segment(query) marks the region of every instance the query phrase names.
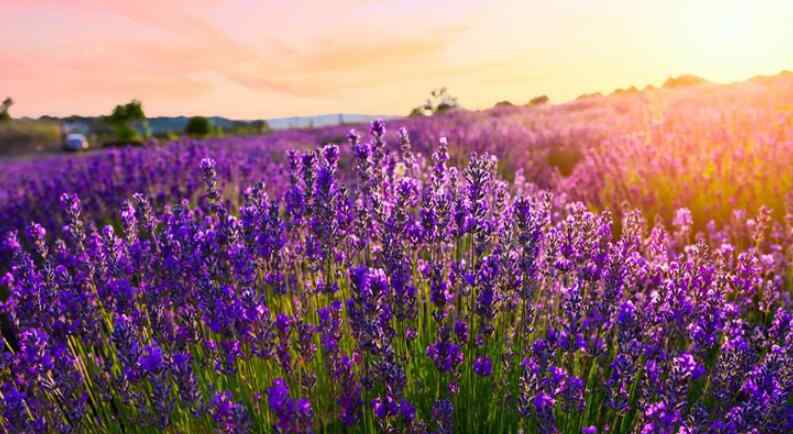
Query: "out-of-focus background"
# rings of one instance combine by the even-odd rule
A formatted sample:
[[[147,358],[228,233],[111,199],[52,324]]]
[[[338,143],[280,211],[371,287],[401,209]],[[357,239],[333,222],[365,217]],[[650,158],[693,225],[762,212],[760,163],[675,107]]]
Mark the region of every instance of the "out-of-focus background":
[[[644,4],[619,0],[603,2],[421,2],[266,2],[256,7],[245,1],[228,2],[220,8],[212,2],[115,3],[80,1],[3,2],[4,32],[15,37],[4,43],[0,115],[0,211],[7,229],[35,220],[59,222],[50,212],[62,192],[76,192],[100,220],[113,214],[130,193],[158,194],[161,203],[187,195],[194,184],[195,156],[214,156],[234,191],[256,180],[263,170],[279,170],[287,149],[309,149],[331,143],[343,144],[347,131],[378,118],[388,119],[391,133],[405,126],[416,148],[428,158],[442,136],[448,138],[453,161],[464,164],[472,152],[487,152],[499,157],[499,172],[509,180],[520,177],[596,208],[619,212],[627,204],[641,208],[649,219],[670,220],[676,208],[689,207],[697,227],[729,221],[737,210],[752,211],[765,204],[781,219],[793,181],[786,173],[793,159],[793,63],[792,4],[787,2],[685,1]]]

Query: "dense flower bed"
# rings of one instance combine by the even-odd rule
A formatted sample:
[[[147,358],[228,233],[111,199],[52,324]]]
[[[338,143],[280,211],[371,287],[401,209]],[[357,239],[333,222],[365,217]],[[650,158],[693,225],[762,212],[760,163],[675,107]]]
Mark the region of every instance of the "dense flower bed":
[[[197,200],[166,201],[157,208],[146,195],[134,195],[118,209],[117,227],[84,221],[82,202],[75,194],[60,195],[65,224],[60,239],[36,223],[5,239],[13,267],[3,280],[11,295],[1,306],[15,327],[0,360],[3,429],[9,432],[87,431],[92,432],[426,432],[711,433],[788,432],[793,429],[793,316],[788,275],[793,218],[775,221],[765,207],[755,216],[737,215],[731,224],[696,233],[689,210],[678,209],[672,226],[648,225],[641,212],[625,210],[617,225],[609,212],[599,212],[540,189],[520,176],[508,182],[499,176],[496,157],[473,153],[463,167],[452,166],[444,139],[429,158],[413,150],[406,130],[392,147],[385,144],[385,124],[375,121],[366,142],[352,132],[343,151],[337,145],[286,154],[284,170],[242,191],[239,205],[224,200],[229,177],[219,175],[219,161],[204,158],[195,169],[202,183]]]
[[[668,223],[678,208],[690,208],[696,230],[705,229],[712,219],[714,225],[730,224],[735,210],[749,214],[766,205],[778,221],[784,217],[793,179],[788,173],[793,160],[793,75],[786,74],[728,86],[709,85],[678,89],[661,89],[607,96],[592,96],[564,104],[526,107],[510,106],[478,111],[457,110],[443,115],[393,120],[389,140],[398,141],[395,132],[402,126],[408,130],[415,152],[430,158],[440,137],[448,138],[450,164],[464,166],[470,154],[487,152],[498,157],[497,173],[511,181],[517,173],[536,185],[600,210],[610,209],[620,219],[623,212],[636,207],[652,222],[657,217]],[[12,229],[22,230],[30,221],[37,221],[53,234],[59,233],[64,218],[57,205],[61,193],[79,193],[87,222],[112,223],[117,210],[132,193],[143,193],[159,213],[164,204],[195,197],[201,187],[195,162],[206,156],[215,159],[219,178],[225,185],[224,197],[234,209],[239,205],[241,190],[266,176],[271,193],[281,187],[272,173],[283,172],[287,149],[305,150],[328,144],[346,145],[347,125],[312,129],[281,131],[260,137],[231,137],[201,141],[181,140],[162,146],[91,152],[87,155],[0,161],[0,234]],[[343,177],[351,173],[349,165],[343,160],[338,170]]]
[[[80,194],[86,221],[112,224],[120,206],[134,193],[144,194],[159,212],[166,203],[195,198],[201,187],[196,162],[205,157],[215,159],[218,176],[224,183],[224,197],[233,208],[239,205],[241,190],[266,176],[269,190],[276,191],[282,186],[287,149],[305,150],[328,144],[346,145],[347,125],[312,129],[280,131],[260,137],[232,137],[204,140],[180,140],[160,146],[93,151],[83,155],[67,155],[0,161],[0,234],[12,229],[22,230],[30,221],[37,221],[52,233],[60,233],[64,215],[57,204],[62,193]],[[554,169],[545,162],[548,150],[560,145],[570,146],[574,143],[583,147],[598,142],[606,134],[603,125],[595,126],[587,117],[574,121],[566,117],[573,125],[568,126],[555,120],[553,112],[517,108],[478,112],[461,111],[441,116],[395,120],[390,139],[397,141],[396,132],[400,126],[408,129],[415,151],[428,157],[441,136],[448,138],[450,159],[457,164],[463,164],[472,152],[486,152],[499,156],[501,162],[500,173],[511,176],[519,169],[531,181],[549,189],[558,181]],[[343,176],[352,173],[343,160],[339,168]],[[598,108],[603,119],[611,113]],[[612,126],[607,132],[617,135],[619,130]]]

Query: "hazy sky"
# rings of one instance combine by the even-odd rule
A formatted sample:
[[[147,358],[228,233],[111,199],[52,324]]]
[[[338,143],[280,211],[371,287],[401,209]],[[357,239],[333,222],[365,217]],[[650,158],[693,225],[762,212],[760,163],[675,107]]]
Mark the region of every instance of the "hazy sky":
[[[504,99],[520,104],[541,93],[559,101],[573,98],[579,94],[635,85],[658,84],[671,74],[694,73],[716,81],[733,81],[793,68],[793,1],[683,0],[645,1],[636,0],[394,1],[338,0],[316,1],[290,0],[182,1],[158,0],[0,0],[0,98],[10,94],[16,101],[12,115],[107,114],[115,104],[134,98],[142,99],[148,115],[215,114],[241,118],[253,118],[330,113],[404,114],[424,100],[431,88],[446,85],[465,107],[482,108]]]

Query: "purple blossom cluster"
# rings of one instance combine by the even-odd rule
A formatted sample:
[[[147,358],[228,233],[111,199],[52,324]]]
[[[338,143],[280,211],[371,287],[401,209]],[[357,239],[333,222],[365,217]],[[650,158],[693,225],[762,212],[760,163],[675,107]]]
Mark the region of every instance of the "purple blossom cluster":
[[[266,173],[268,192],[282,191],[290,172],[286,163],[289,149],[306,150],[318,145],[347,143],[348,126],[332,126],[312,129],[283,130],[259,137],[232,137],[201,140],[183,139],[157,146],[119,148],[92,152],[80,156],[48,155],[36,158],[0,161],[0,234],[12,229],[23,230],[29,222],[36,221],[53,234],[60,231],[64,216],[58,205],[61,193],[78,193],[81,197],[84,215],[97,224],[115,223],[119,209],[131,194],[141,193],[148,197],[153,207],[159,211],[167,204],[178,202],[182,199],[201,200],[203,191],[201,172],[196,170],[196,161],[209,156],[215,161],[218,178],[224,185],[224,198],[239,202],[244,187],[259,180]],[[559,146],[569,147],[575,144],[595,144],[607,135],[605,129],[592,119],[592,114],[577,116],[573,127],[557,127],[559,113],[501,108],[488,113],[458,111],[441,116],[393,120],[387,133],[394,140],[408,142],[406,157],[413,151],[430,156],[439,137],[447,137],[452,146],[450,156],[456,162],[464,161],[470,152],[488,152],[500,157],[503,171],[520,173],[528,179],[546,188],[555,185],[559,178],[545,160],[550,149]],[[525,121],[526,115],[536,118],[530,127]],[[348,172],[348,163],[343,161],[342,175]],[[412,159],[405,158],[406,166],[412,166]],[[601,119],[613,113],[598,115]],[[631,124],[625,120],[619,124]]]
[[[110,224],[93,219],[79,195],[67,193],[59,197],[62,219],[56,231],[35,222],[4,237],[10,265],[1,282],[9,294],[0,307],[11,326],[0,355],[0,425],[6,432],[337,432],[442,433],[465,432],[775,433],[793,430],[793,313],[789,275],[793,241],[793,217],[776,221],[763,209],[756,216],[738,215],[748,232],[727,225],[699,232],[682,208],[672,226],[649,225],[640,211],[624,210],[620,219],[544,190],[520,177],[508,182],[498,173],[499,160],[487,153],[472,153],[463,165],[452,164],[446,139],[424,153],[405,130],[391,141],[383,121],[373,122],[367,139],[352,131],[343,143],[285,153],[282,170],[243,189],[233,201],[225,191],[240,180],[223,174],[230,162],[206,157],[193,160],[199,201],[189,193],[159,204],[146,194],[129,195]]]

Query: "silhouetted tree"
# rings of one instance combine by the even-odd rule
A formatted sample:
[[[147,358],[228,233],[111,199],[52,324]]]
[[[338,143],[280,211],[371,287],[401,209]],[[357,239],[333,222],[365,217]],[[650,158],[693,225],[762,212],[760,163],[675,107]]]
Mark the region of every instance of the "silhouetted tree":
[[[431,97],[421,106],[414,108],[408,115],[412,117],[430,114],[439,114],[454,109],[459,108],[459,104],[457,98],[448,93],[447,87],[442,87],[431,91]]]
[[[419,117],[426,116],[425,108],[424,106],[420,106],[411,110],[411,111],[408,116],[411,117]]]
[[[0,121],[6,121],[11,119],[9,111],[10,108],[14,103],[13,99],[7,96],[0,106]]]
[[[664,88],[676,88],[692,86],[707,83],[707,80],[701,77],[694,75],[689,74],[685,74],[677,77],[671,77],[666,80],[663,85]]]
[[[116,106],[110,116],[110,120],[114,122],[128,123],[135,121],[143,121],[147,118],[144,113],[142,103],[138,100],[134,99],[126,104]]]
[[[216,132],[240,136],[253,135],[260,135],[269,133],[271,130],[266,120],[256,120],[252,121],[232,121],[229,126],[222,128],[215,128]],[[210,134],[213,133],[211,126],[210,128]]]
[[[434,107],[433,113],[442,113],[455,108],[459,107],[457,98],[449,94],[446,87],[442,87],[439,89],[433,90],[431,93],[432,96],[437,102]]]
[[[639,89],[634,86],[631,86],[627,88],[621,88],[615,89],[612,93],[612,95],[626,95],[635,94],[639,93]]]
[[[252,125],[257,135],[258,134],[264,134],[268,133],[272,131],[269,125],[269,123],[265,120],[256,120],[252,122]],[[343,120],[342,123],[343,125]]]
[[[194,116],[189,119],[187,124],[185,128],[185,133],[190,136],[195,137],[205,137],[211,133],[212,129],[211,121],[207,118],[202,116]]]
[[[128,143],[141,141],[141,133],[132,125],[136,124],[142,131],[143,136],[146,137],[150,136],[149,128],[143,108],[142,104],[138,99],[134,99],[126,104],[117,105],[109,116],[104,117],[104,120],[111,126],[118,141]]]
[[[591,98],[601,97],[603,95],[599,92],[596,92],[592,93],[587,93],[579,95],[576,99],[577,100],[581,100]]]
[[[532,106],[542,105],[548,103],[549,101],[549,97],[545,95],[540,95],[530,100],[529,105]]]

